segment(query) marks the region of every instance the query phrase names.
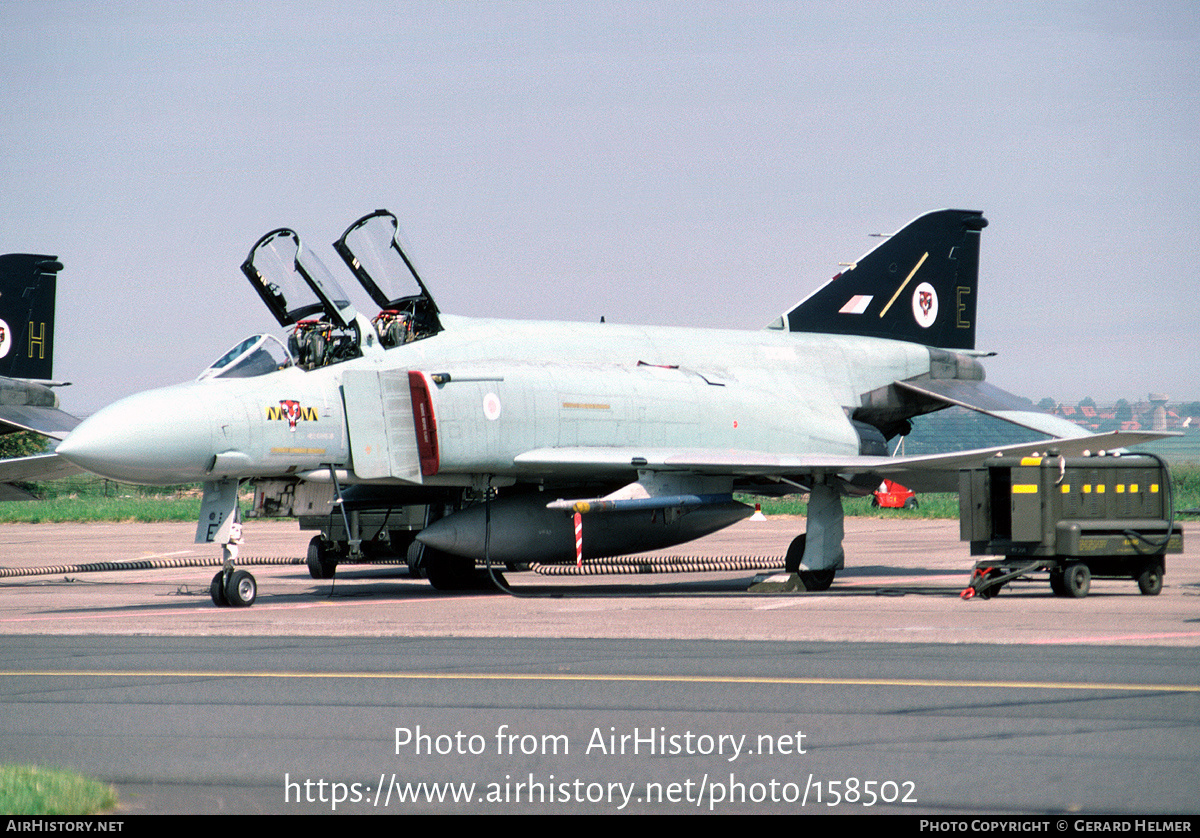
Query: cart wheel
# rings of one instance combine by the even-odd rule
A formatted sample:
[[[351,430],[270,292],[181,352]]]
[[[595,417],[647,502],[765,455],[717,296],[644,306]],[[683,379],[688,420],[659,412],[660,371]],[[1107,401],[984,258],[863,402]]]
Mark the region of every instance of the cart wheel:
[[[1075,562],[1067,565],[1063,571],[1063,584],[1066,595],[1075,598],[1083,598],[1087,596],[1090,588],[1091,573],[1087,565],[1080,562]]]
[[[1151,561],[1146,564],[1141,572],[1137,577],[1138,588],[1142,594],[1152,596],[1157,595],[1161,592],[1163,584],[1164,567],[1159,561]]]

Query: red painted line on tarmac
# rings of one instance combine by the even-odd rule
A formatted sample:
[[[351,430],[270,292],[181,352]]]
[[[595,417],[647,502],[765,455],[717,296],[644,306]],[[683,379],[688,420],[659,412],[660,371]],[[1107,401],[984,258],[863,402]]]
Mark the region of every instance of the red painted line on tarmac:
[[[163,609],[152,611],[138,611],[135,606],[125,609],[119,609],[107,612],[70,615],[61,614],[0,618],[0,623],[17,623],[28,622],[105,619],[133,613],[140,617],[167,616],[221,613],[244,614],[262,611],[289,610],[378,604],[378,600],[370,601],[326,601],[307,603],[264,605],[257,604],[248,609],[235,608],[219,609],[212,607],[191,607],[179,610]],[[408,600],[414,603],[418,600]]]
[[[70,615],[49,615],[5,618],[0,619],[0,623],[11,623],[49,621],[104,619],[135,612],[137,606],[132,606],[128,609],[119,609],[108,612]],[[166,615],[188,615],[200,613],[212,613],[218,609],[214,607],[197,607],[177,610],[136,611],[138,617],[144,617]],[[306,604],[253,606],[253,610],[286,610],[336,606],[342,603],[319,602]],[[245,609],[220,609],[220,612],[245,613]]]

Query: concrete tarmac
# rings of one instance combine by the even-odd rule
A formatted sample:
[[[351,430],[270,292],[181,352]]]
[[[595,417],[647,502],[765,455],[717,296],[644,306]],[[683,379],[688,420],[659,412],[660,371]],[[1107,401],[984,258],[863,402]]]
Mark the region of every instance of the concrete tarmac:
[[[1185,535],[1185,555],[1169,557],[1162,595],[1141,596],[1133,580],[1093,580],[1091,596],[1077,600],[1052,595],[1045,575],[1013,583],[993,600],[961,600],[973,562],[954,521],[847,519],[847,567],[824,594],[748,593],[755,571],[572,577],[506,574],[517,594],[438,592],[397,566],[343,566],[333,582],[312,580],[303,564],[256,566],[260,599],[249,609],[215,608],[208,590],[214,566],[0,577],[0,761],[61,765],[113,782],[121,795],[120,816],[137,813],[764,812],[1053,815],[1070,826],[1083,814],[1195,814],[1195,767],[1200,757],[1200,575],[1192,526]],[[0,525],[0,566],[19,569],[112,561],[187,561],[217,558],[216,547],[192,544],[193,524]],[[804,521],[776,516],[764,523],[747,522],[663,554],[698,557],[781,556]],[[250,521],[240,555],[248,561],[301,559],[310,537],[293,523]]]
[[[1168,557],[1164,589],[1159,596],[1141,596],[1132,580],[1093,580],[1089,597],[1078,600],[1053,596],[1045,574],[1012,583],[993,600],[960,599],[974,563],[954,521],[848,518],[845,567],[827,593],[749,594],[755,571],[696,572],[590,576],[543,576],[530,572],[505,574],[519,595],[438,592],[397,565],[341,565],[333,582],[313,580],[304,565],[248,566],[259,582],[258,601],[249,609],[215,608],[208,592],[215,567],[186,567],[0,578],[0,634],[144,634],[167,635],[574,637],[1191,646],[1200,645],[1200,574],[1194,525],[1186,528],[1184,555]],[[193,544],[191,524],[43,524],[0,526],[0,566],[44,567],[109,561],[216,559],[217,547]],[[802,518],[774,517],[764,522],[746,521],[701,540],[656,554],[709,558],[725,556],[782,556],[791,538],[804,527]],[[310,536],[291,522],[250,521],[241,550],[243,559],[303,559]]]

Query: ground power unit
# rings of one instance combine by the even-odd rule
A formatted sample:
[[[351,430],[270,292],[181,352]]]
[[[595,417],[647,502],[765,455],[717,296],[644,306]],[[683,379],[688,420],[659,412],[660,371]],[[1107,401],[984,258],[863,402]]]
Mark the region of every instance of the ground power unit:
[[[1183,531],[1175,525],[1168,464],[1156,456],[1140,454],[1063,457],[1050,453],[1044,456],[997,457],[983,467],[960,471],[960,527],[962,540],[970,541],[972,555],[995,557],[977,561],[964,598],[995,596],[1008,582],[1045,572],[1056,595],[1081,598],[1088,594],[1092,577],[1134,579],[1143,595],[1156,595],[1162,590],[1166,554],[1182,553]]]

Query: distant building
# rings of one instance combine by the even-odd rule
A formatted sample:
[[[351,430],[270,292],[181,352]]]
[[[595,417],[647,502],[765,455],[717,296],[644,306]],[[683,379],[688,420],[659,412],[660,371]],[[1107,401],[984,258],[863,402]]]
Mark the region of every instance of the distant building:
[[[1186,409],[1168,407],[1168,397],[1163,394],[1150,394],[1147,399],[1136,402],[1128,402],[1124,400],[1113,406],[1098,406],[1084,403],[1077,405],[1057,404],[1050,412],[1075,423],[1093,433],[1142,430],[1175,430],[1200,425],[1200,404],[1194,403]]]

